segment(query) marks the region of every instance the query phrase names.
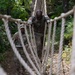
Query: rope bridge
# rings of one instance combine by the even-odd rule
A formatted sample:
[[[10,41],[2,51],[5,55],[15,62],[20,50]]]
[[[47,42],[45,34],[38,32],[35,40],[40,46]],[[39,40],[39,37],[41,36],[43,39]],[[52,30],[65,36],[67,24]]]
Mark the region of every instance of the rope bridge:
[[[4,23],[6,33],[11,46],[15,54],[19,61],[23,66],[30,74],[31,75],[44,75],[44,74],[47,70],[47,65],[49,62],[49,66],[51,67],[49,67],[47,75],[52,75],[53,73],[53,67],[54,63],[53,65],[54,59],[55,43],[56,31],[57,23],[60,19],[61,21],[61,31],[60,35],[59,50],[57,61],[56,70],[55,75],[62,75],[62,65],[61,67],[62,63],[62,53],[63,49],[64,33],[65,29],[66,17],[67,17],[72,14],[73,16],[74,14],[73,33],[72,46],[71,61],[71,66],[69,75],[75,75],[75,6],[73,9],[66,13],[62,13],[61,16],[57,17],[56,17],[53,19],[51,19],[49,24],[48,25],[48,29],[46,24],[45,26],[44,37],[44,38],[42,54],[42,63],[40,60],[37,53],[36,40],[35,41],[34,29],[30,26],[32,25],[28,25],[26,21],[22,21],[21,19],[15,19],[10,16],[6,15],[1,15],[0,13],[0,20],[1,18]],[[30,63],[31,65],[30,67],[22,57],[20,53],[19,53],[13,40],[12,37],[9,27],[9,22],[13,22],[17,24],[17,26],[19,34],[20,39],[24,54],[26,55],[26,57]],[[33,17],[35,14],[36,10],[40,8],[43,12],[44,15],[47,16],[46,4],[46,0],[41,0],[41,6],[38,7],[39,0],[35,0],[35,3],[32,15]],[[25,44],[24,43],[24,42],[21,31],[20,28],[21,30],[21,26],[23,26],[25,30],[25,37],[27,40],[28,45],[29,47],[29,51],[28,53],[28,51]],[[47,32],[47,36],[48,36],[46,40],[46,30]],[[30,51],[31,55],[29,55],[29,54]],[[50,61],[47,60],[50,59]],[[52,43],[51,41],[52,39]],[[32,59],[33,57],[33,61]]]

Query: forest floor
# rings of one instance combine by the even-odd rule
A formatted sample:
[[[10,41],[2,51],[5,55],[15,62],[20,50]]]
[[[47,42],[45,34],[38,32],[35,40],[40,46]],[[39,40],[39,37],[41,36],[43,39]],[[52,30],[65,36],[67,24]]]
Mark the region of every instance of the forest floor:
[[[7,74],[8,75],[16,75],[16,71],[14,59],[14,54],[12,50],[11,51],[9,50],[5,52],[4,55],[5,59],[4,57],[5,60],[0,61],[0,64],[4,70]]]
[[[5,60],[2,61],[0,61],[0,64],[3,68],[6,71],[7,75],[18,75],[18,74],[16,74],[17,72],[15,64],[16,64],[14,60],[14,54],[12,50],[9,50],[4,53]],[[62,61],[62,70],[61,70],[61,75],[69,75],[70,64],[67,64],[65,63],[65,60]],[[54,55],[54,60],[53,60],[53,75],[56,75],[56,73],[57,71],[56,70],[57,70],[57,57],[58,57],[58,54],[56,54]],[[50,67],[49,63],[47,64],[47,70],[49,70]],[[24,74],[21,74],[21,75],[24,75]],[[25,75],[27,75],[26,73]],[[49,59],[50,62],[50,59]],[[19,74],[20,75],[20,74]]]

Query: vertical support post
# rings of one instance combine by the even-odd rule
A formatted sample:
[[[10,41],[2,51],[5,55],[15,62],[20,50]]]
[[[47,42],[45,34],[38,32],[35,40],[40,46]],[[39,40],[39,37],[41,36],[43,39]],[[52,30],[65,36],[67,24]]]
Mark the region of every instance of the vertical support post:
[[[57,75],[60,75],[61,73],[61,68],[62,56],[63,44],[64,36],[65,24],[65,18],[63,17],[64,15],[64,13],[61,14],[62,18],[62,24],[61,29],[60,40],[59,49],[58,62],[57,71]]]
[[[72,45],[72,49],[71,62],[71,74],[69,75],[75,75],[75,5],[73,9],[74,11],[74,19],[73,26],[74,24],[73,30],[73,34]]]

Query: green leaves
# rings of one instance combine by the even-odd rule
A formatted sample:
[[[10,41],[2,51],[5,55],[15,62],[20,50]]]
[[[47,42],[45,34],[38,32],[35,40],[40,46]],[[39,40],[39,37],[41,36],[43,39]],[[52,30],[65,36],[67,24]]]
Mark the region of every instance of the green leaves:
[[[66,30],[64,36],[67,40],[68,39],[72,38],[73,30],[73,21],[72,18],[70,22],[70,20],[66,23],[67,27],[66,25]]]
[[[18,18],[23,20],[27,20],[29,16],[30,11],[29,13],[30,10],[30,6],[31,0],[0,0],[0,14],[5,14],[10,15],[14,18],[17,18],[18,20]],[[0,21],[0,53],[3,53],[9,45],[9,43],[6,35],[4,26],[2,21]],[[9,23],[9,27],[11,31],[11,34],[14,34],[17,30],[17,28],[15,24],[13,23]]]

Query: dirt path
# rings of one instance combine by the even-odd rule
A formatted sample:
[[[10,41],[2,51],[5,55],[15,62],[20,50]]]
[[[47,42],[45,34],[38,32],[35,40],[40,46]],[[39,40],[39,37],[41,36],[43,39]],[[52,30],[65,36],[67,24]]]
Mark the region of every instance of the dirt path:
[[[17,74],[18,71],[17,70],[16,65],[15,67],[16,62],[14,60],[14,54],[12,50],[13,49],[9,50],[4,53],[5,57],[5,60],[4,61],[0,61],[0,64],[4,69],[7,73],[7,75],[29,75],[27,72],[23,74]],[[70,65],[67,65],[63,59],[63,64],[61,72],[61,75],[70,75],[69,74]],[[55,75],[57,71],[56,72],[57,68],[57,58],[58,54],[56,54],[54,55],[53,68],[53,74]],[[47,67],[49,71],[50,66],[49,68],[50,65]],[[63,68],[64,66],[64,70]],[[49,64],[50,64],[50,63],[49,62]],[[26,70],[25,69],[25,71],[26,71]],[[63,73],[64,71],[64,74]]]
[[[14,54],[12,50],[8,50],[8,51],[4,53],[5,58],[6,59],[0,62],[0,63],[3,68],[7,73],[7,75],[16,75],[16,71],[14,59]]]

